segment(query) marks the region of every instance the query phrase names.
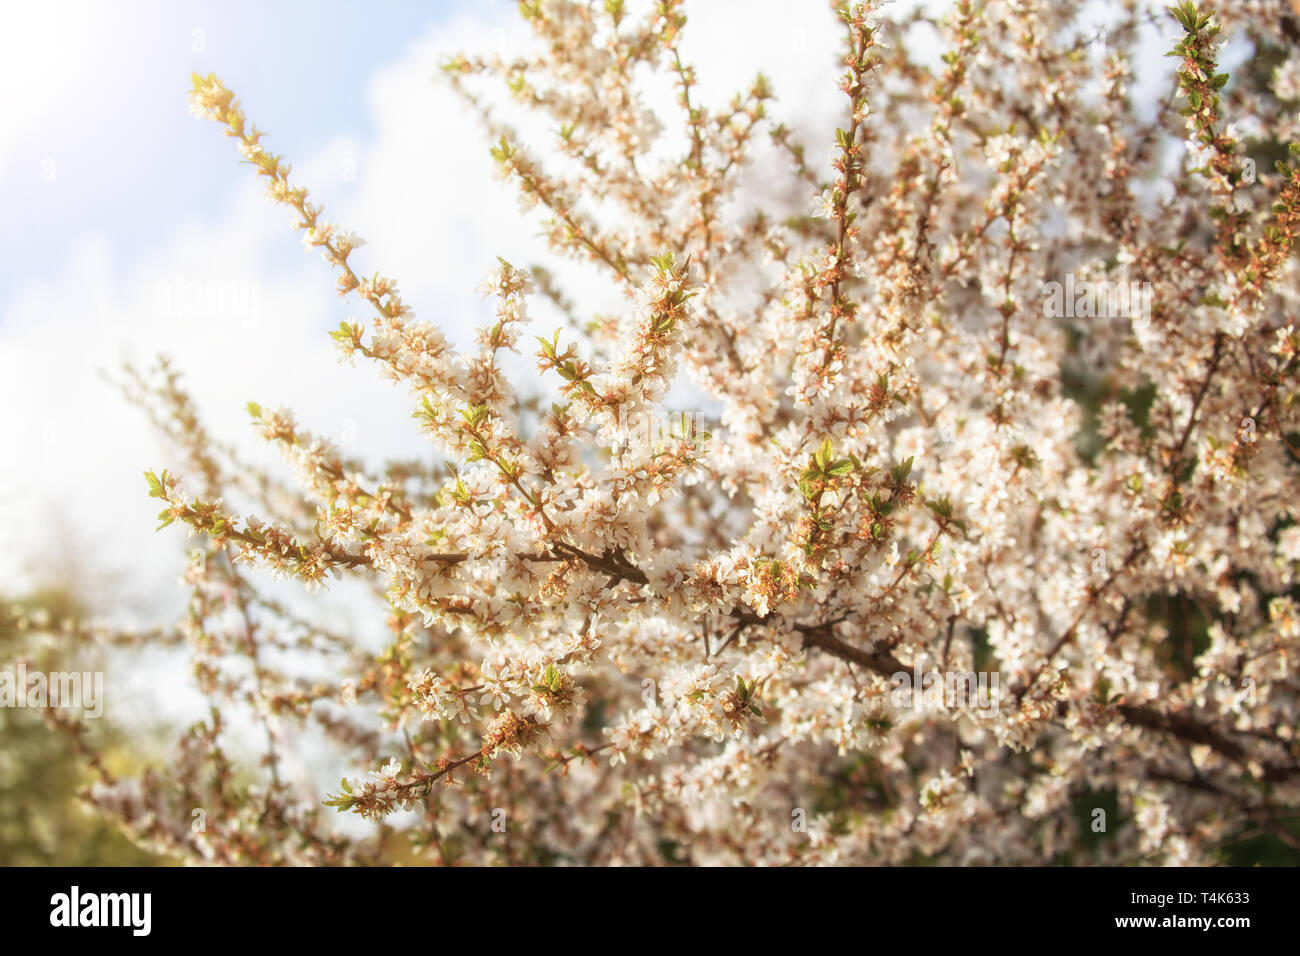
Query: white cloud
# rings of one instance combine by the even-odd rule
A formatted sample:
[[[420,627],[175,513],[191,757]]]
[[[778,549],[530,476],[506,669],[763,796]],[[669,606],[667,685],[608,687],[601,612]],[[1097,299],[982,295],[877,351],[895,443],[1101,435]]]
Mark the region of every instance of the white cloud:
[[[12,175],[9,165],[49,112],[94,109],[86,92],[97,88],[97,76],[110,61],[119,30],[110,5],[81,1],[55,4],[10,4],[5,7],[3,28],[0,32],[0,89],[7,91],[0,99],[0,174]],[[36,181],[37,170],[32,169],[30,179]]]

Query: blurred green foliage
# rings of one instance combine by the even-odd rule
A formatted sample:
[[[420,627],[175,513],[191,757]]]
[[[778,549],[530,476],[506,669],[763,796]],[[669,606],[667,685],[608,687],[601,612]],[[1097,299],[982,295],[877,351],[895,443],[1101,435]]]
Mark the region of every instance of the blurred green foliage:
[[[167,862],[133,845],[111,821],[99,816],[77,796],[93,777],[66,737],[47,726],[39,709],[0,708],[0,866],[70,865],[79,866],[155,865]],[[63,648],[37,646],[26,633],[20,632],[6,617],[0,617],[0,667],[8,669],[17,658],[26,657],[33,671],[102,669],[99,652],[92,648],[79,649],[77,662],[59,667]],[[108,758],[113,766],[125,768],[138,760],[130,749],[124,729],[108,725],[105,718],[94,720],[96,739],[108,743]],[[64,593],[41,593],[18,602],[26,611],[44,610],[56,619],[82,610]]]

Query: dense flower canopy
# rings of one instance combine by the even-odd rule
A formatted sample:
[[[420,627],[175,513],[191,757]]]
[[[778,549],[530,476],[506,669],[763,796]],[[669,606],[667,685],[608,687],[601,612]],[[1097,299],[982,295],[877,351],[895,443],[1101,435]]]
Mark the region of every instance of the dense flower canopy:
[[[213,715],[186,733],[168,775],[124,781],[103,766],[91,797],[145,843],[215,862],[361,862],[389,859],[395,830],[409,837],[411,862],[788,864],[1102,862],[1209,863],[1247,826],[1280,835],[1300,799],[1297,458],[1297,283],[1292,250],[1300,218],[1300,174],[1285,160],[1300,128],[1300,30],[1279,0],[1196,8],[1117,2],[1100,32],[1072,1],[958,0],[933,27],[944,55],[935,69],[907,38],[923,15],[858,1],[834,7],[843,31],[837,130],[789,128],[774,121],[780,91],[759,75],[728,104],[705,103],[679,44],[688,25],[677,2],[526,0],[519,6],[537,41],[529,57],[460,56],[443,73],[485,117],[500,173],[541,220],[549,247],[586,263],[625,296],[619,314],[591,316],[547,271],[502,263],[483,284],[497,311],[469,351],[455,351],[434,317],[419,322],[390,278],[353,271],[358,238],[326,219],[216,77],[195,77],[193,110],[219,124],[367,314],[333,332],[343,357],[408,385],[428,450],[380,469],[349,459],[282,410],[249,405],[257,430],[293,464],[297,487],[252,469],[204,432],[172,368],[130,382],[183,452],[174,468],[147,476],[164,524],[187,524],[206,544],[189,572],[190,612],[178,627]],[[317,588],[339,575],[371,581],[392,642],[378,657],[263,594],[269,574]],[[1171,37],[1156,113],[1139,108],[1131,84],[1152,24]],[[307,744],[332,746],[353,773],[329,794],[284,761]],[[265,726],[265,756],[228,754],[222,735],[232,712],[252,713]],[[1229,77],[1216,66],[1227,35],[1278,65]],[[680,109],[656,116],[643,90],[674,82]],[[544,119],[552,140],[531,142],[508,123],[512,113]],[[537,296],[567,315],[563,329],[529,320]],[[521,382],[510,354],[536,359],[537,383]],[[337,809],[371,822],[339,828]]]

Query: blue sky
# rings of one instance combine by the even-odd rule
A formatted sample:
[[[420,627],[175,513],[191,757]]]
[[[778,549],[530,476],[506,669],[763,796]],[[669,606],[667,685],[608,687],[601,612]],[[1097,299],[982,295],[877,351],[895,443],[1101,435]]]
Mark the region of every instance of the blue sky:
[[[0,65],[0,74],[23,71],[4,87],[19,93],[29,117],[0,144],[0,205],[8,228],[0,231],[0,303],[21,283],[34,280],[55,281],[66,264],[72,238],[92,232],[108,237],[117,256],[132,258],[186,221],[215,215],[247,177],[211,127],[189,116],[185,99],[191,71],[216,72],[239,94],[260,124],[273,131],[269,148],[306,156],[342,134],[364,141],[375,133],[366,100],[368,79],[415,40],[460,14],[505,18],[512,6],[502,2],[459,0],[362,4],[341,2],[291,3],[134,0],[94,8],[63,2],[29,5],[42,9],[16,14],[18,24],[0,44],[9,66]]]

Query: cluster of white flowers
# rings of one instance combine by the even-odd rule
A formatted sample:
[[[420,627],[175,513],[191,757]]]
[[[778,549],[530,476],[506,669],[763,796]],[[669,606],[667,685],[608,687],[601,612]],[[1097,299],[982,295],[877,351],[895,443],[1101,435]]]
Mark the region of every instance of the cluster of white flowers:
[[[221,708],[251,705],[267,730],[266,776],[233,806],[219,717],[195,729],[177,809],[207,787],[216,806],[201,846],[166,827],[135,827],[170,846],[219,860],[382,860],[384,841],[333,834],[306,780],[292,781],[281,757],[297,735],[333,740],[348,766],[385,768],[331,796],[328,805],[374,818],[405,807],[415,853],[431,861],[663,862],[665,845],[691,863],[1214,862],[1247,826],[1294,843],[1287,820],[1300,798],[1297,656],[1300,652],[1300,342],[1294,240],[1300,233],[1300,175],[1289,165],[1244,176],[1246,149],[1271,156],[1300,133],[1282,98],[1297,86],[1294,55],[1269,76],[1217,72],[1220,21],[1186,4],[1158,18],[1177,56],[1165,79],[1180,96],[1150,118],[1129,93],[1148,4],[1119,4],[1103,59],[1086,53],[1093,29],[1050,0],[958,0],[937,28],[948,53],[937,70],[915,59],[871,2],[836,6],[844,34],[837,131],[773,127],[765,77],[721,108],[706,104],[681,53],[682,4],[540,0],[520,5],[540,44],[528,58],[456,57],[447,75],[488,117],[495,161],[544,224],[548,245],[598,271],[627,296],[623,315],[591,321],[551,274],[500,263],[480,288],[497,306],[470,353],[457,354],[437,327],[415,321],[390,278],[355,274],[348,258],[361,241],[324,221],[218,80],[196,77],[195,112],[222,123],[350,293],[375,312],[332,333],[346,359],[367,358],[411,389],[435,454],[370,470],[300,429],[288,412],[250,408],[264,437],[285,450],[301,490],[256,473],[204,436],[172,377],[154,391],[184,452],[189,499],[174,474],[149,477],[164,514],[212,540],[185,628],[201,685]],[[319,586],[331,574],[365,576],[385,603],[391,644],[380,656],[294,615],[258,590],[258,566]],[[708,442],[623,442],[617,431],[687,380],[720,409]],[[1072,275],[1082,283],[1148,283],[1150,309],[1113,317],[1044,314],[1044,287]],[[996,699],[940,708],[902,708],[889,692],[897,673],[999,676]],[[1260,49],[1287,44],[1282,3],[1257,0],[1225,23]],[[567,330],[524,334],[535,286],[569,316]],[[520,108],[543,116],[558,142],[523,144],[500,113]],[[506,374],[501,353],[529,350],[555,403]],[[680,114],[648,116],[641,84],[659,74],[677,86]],[[316,652],[339,680],[311,680],[266,646]],[[832,143],[827,167],[808,164],[800,136]],[[221,501],[248,502],[274,520],[242,519]],[[511,819],[508,837],[484,823],[499,808]],[[130,819],[136,804],[107,797],[101,802]],[[510,92],[502,107],[484,91],[496,80]]]

